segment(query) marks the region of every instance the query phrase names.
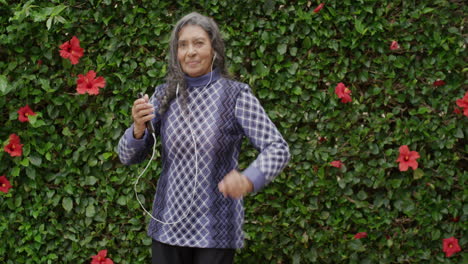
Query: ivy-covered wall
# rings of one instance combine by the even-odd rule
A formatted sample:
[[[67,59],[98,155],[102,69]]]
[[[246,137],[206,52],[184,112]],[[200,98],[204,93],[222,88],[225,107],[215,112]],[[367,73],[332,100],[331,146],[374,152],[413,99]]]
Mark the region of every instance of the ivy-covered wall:
[[[139,91],[152,93],[155,86],[164,82],[169,35],[175,21],[193,10],[211,16],[217,21],[225,38],[230,70],[234,79],[248,83],[290,145],[292,159],[282,174],[261,192],[246,198],[246,246],[236,256],[237,263],[467,263],[467,228],[468,212],[466,183],[468,176],[468,98],[466,58],[466,5],[461,1],[342,0],[322,2],[309,0],[199,1],[110,0],[68,1],[0,0],[0,144],[0,222],[0,263],[88,263],[103,249],[115,263],[149,263],[151,240],[145,235],[148,221],[135,198],[133,183],[144,164],[128,167],[121,165],[116,152],[117,141],[131,122],[131,105]],[[138,187],[146,207],[150,208],[161,164],[155,161]],[[82,93],[86,86],[85,76],[90,70],[102,78],[96,94]],[[241,159],[241,168],[245,168],[257,155],[247,141]],[[72,58],[64,44],[74,36],[79,40],[84,56],[75,46]]]

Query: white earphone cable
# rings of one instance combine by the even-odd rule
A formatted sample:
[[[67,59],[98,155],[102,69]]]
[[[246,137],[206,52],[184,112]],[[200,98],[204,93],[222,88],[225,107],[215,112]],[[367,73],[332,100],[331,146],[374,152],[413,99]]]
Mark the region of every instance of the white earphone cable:
[[[165,222],[156,218],[149,212],[145,208],[141,202],[138,196],[137,187],[139,180],[146,171],[150,165],[155,155],[156,137],[155,133],[150,133],[153,137],[154,141],[152,155],[146,166],[143,171],[137,178],[134,184],[134,189],[137,200],[144,211],[147,214],[154,220],[162,224],[176,224],[184,220],[188,216],[189,210],[186,210],[184,214],[178,221],[172,222]],[[192,206],[199,183],[198,180],[198,158],[197,143],[192,129],[190,125],[188,125],[192,139],[194,144],[195,152],[195,185],[192,192],[192,197],[189,208]],[[213,74],[213,67],[214,61],[216,57],[216,53],[215,52],[211,66],[210,80],[208,82],[202,90],[203,90],[211,83]],[[176,101],[180,108],[181,108],[179,104],[178,99],[179,84],[177,84],[176,95]],[[200,91],[194,99],[194,103],[198,97],[202,92]],[[184,114],[182,114],[184,121],[189,124],[186,119]]]

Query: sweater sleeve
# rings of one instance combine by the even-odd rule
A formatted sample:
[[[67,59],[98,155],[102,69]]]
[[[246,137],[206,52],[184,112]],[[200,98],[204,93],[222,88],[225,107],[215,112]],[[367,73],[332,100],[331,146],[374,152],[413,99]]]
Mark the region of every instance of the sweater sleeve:
[[[235,113],[237,120],[244,132],[256,149],[260,152],[256,159],[250,165],[247,169],[242,172],[254,185],[254,192],[256,192],[274,179],[283,169],[287,164],[290,158],[290,154],[288,145],[274,124],[270,119],[261,105],[259,101],[252,93],[250,87],[246,86],[240,93],[236,102]]]
[[[136,139],[133,134],[134,123],[124,132],[124,135],[120,138],[118,146],[118,154],[120,159],[123,164],[128,165],[136,164],[142,162],[148,155],[152,147],[155,142],[152,136],[146,128],[144,134],[141,139]],[[157,112],[159,108],[159,105],[156,98],[156,92],[152,96],[149,101],[154,105],[155,109],[155,113],[156,117],[151,121],[155,129],[155,134],[156,138],[159,134],[160,130],[161,117]]]

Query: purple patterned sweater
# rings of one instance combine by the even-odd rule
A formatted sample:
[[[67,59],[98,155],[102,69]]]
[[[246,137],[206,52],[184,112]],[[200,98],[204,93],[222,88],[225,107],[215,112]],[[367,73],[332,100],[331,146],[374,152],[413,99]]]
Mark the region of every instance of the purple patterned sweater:
[[[218,184],[229,171],[237,168],[242,139],[245,135],[260,153],[256,159],[242,173],[252,181],[255,193],[272,180],[286,165],[290,157],[288,145],[267,115],[248,85],[224,78],[215,70],[210,84],[206,86],[210,79],[210,73],[196,78],[186,77],[188,88],[187,106],[190,114],[183,115],[181,99],[174,99],[166,113],[153,119],[156,136],[160,136],[162,144],[162,172],[159,179],[153,205],[153,216],[166,224],[150,219],[148,235],[158,241],[172,245],[205,248],[242,248],[244,235],[242,229],[244,212],[242,199],[225,198],[218,190]],[[133,124],[120,139],[118,150],[121,161],[127,165],[138,163],[147,158],[154,143],[151,135],[146,131],[142,139],[133,138]],[[157,87],[150,101],[157,111],[159,105],[156,97],[163,93],[165,84]]]

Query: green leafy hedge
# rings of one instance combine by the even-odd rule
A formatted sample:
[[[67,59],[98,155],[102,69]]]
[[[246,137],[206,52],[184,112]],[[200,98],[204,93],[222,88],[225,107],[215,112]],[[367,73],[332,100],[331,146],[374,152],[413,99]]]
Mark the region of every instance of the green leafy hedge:
[[[454,113],[457,99],[461,99],[467,90],[466,45],[466,5],[461,1],[407,1],[343,0],[326,2],[322,10],[314,12],[320,1],[216,1],[93,0],[89,1],[16,1],[0,0],[0,130],[0,141],[6,147],[10,134],[17,134],[24,145],[19,158],[0,151],[0,176],[5,175],[13,187],[6,193],[0,192],[0,263],[89,263],[99,250],[105,249],[115,263],[149,263],[151,239],[146,236],[147,219],[135,199],[132,184],[144,165],[127,167],[120,164],[116,151],[117,141],[131,122],[130,109],[137,92],[152,92],[154,87],[164,81],[169,34],[175,22],[185,14],[194,10],[213,17],[219,24],[225,38],[231,74],[238,80],[249,83],[290,145],[292,160],[283,173],[270,185],[259,193],[246,198],[246,247],[237,253],[236,263],[466,263],[468,205],[466,188],[468,161],[468,117]],[[76,92],[77,75],[93,70],[106,79],[106,87],[97,95],[81,95]],[[84,54],[76,66],[59,56],[59,46],[73,36],[80,38]],[[397,160],[402,144],[419,153],[418,170],[399,171]],[[158,177],[147,175],[139,186],[146,208],[150,207]],[[444,256],[442,240],[450,237],[458,238],[462,251],[450,257]],[[351,90],[352,103],[342,103],[333,90],[340,81]],[[28,104],[37,115],[29,117],[29,122],[19,122],[17,110]],[[246,167],[257,154],[246,142],[240,166]],[[337,159],[344,164],[339,170],[329,164]],[[161,170],[156,161],[151,168],[156,176]],[[367,232],[367,238],[354,239],[358,232]],[[399,49],[389,49],[393,40],[398,42]],[[446,84],[434,86],[438,79]]]

